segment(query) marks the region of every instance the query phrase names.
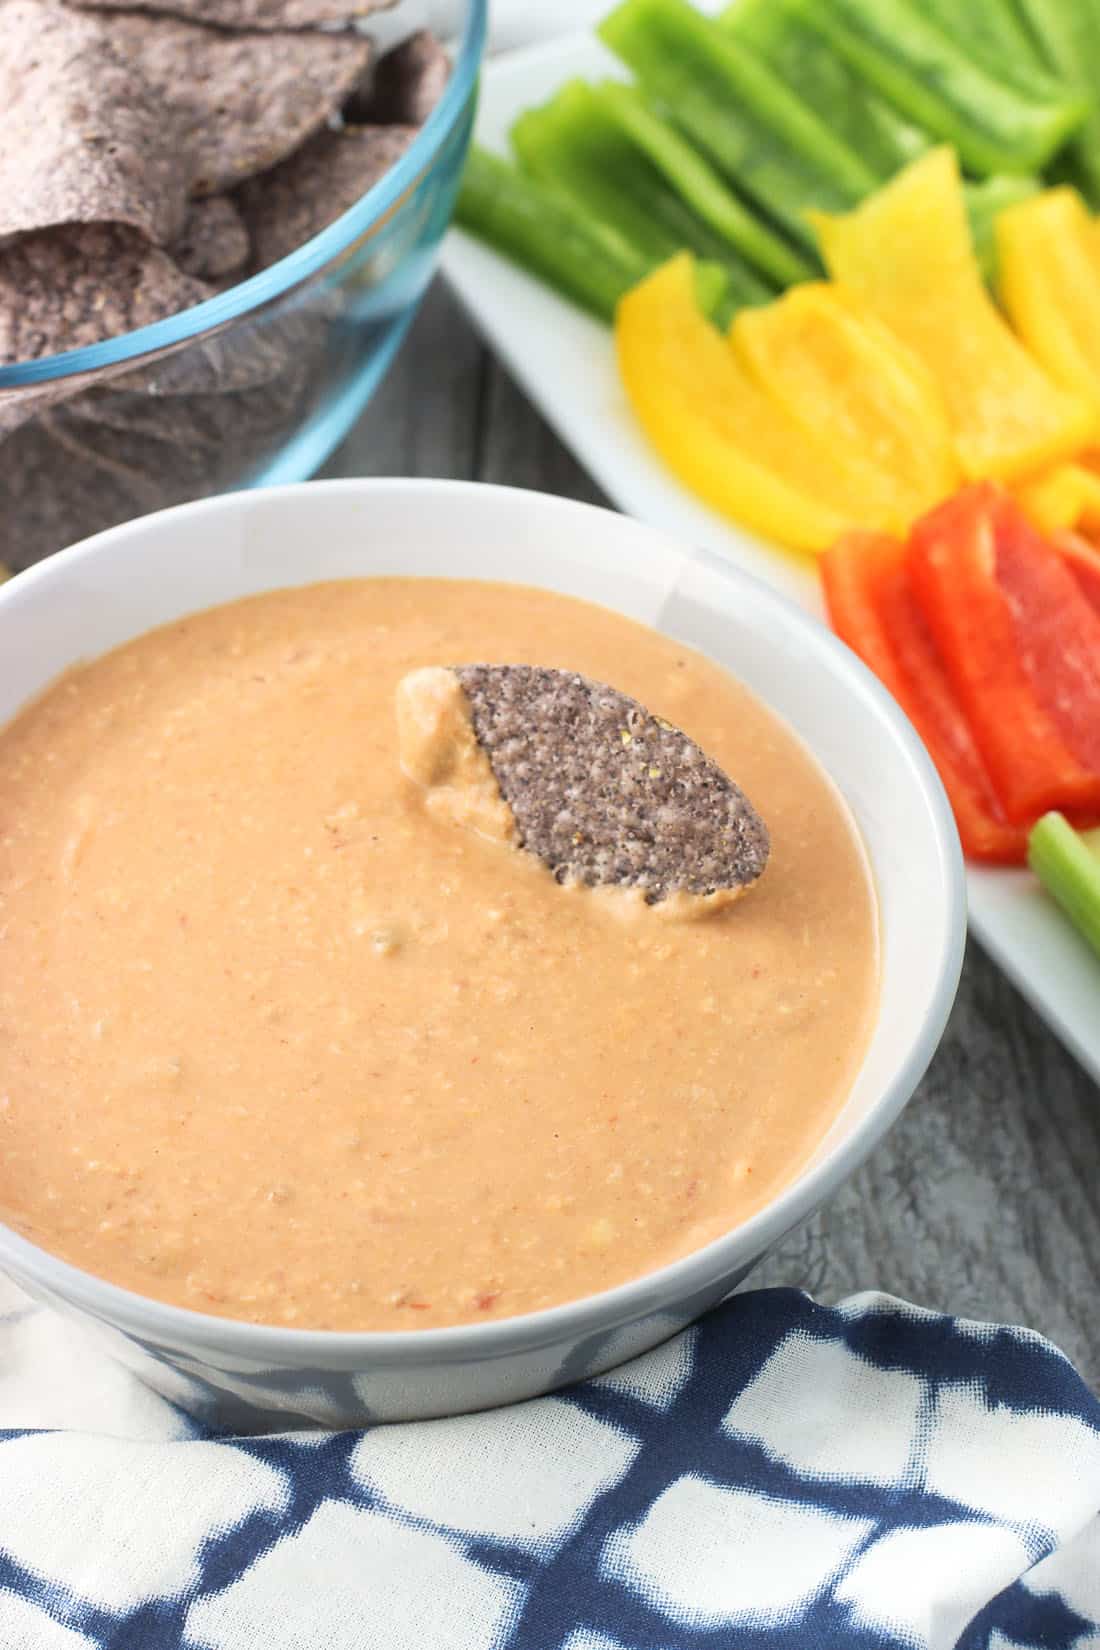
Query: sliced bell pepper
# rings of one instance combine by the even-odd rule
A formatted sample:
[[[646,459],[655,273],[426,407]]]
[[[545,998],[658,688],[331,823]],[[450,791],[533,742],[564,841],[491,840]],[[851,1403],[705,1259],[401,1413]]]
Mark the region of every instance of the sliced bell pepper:
[[[1059,812],[1050,812],[1036,823],[1029,840],[1029,863],[1047,890],[1059,904],[1089,944],[1100,955],[1100,831],[1077,832]]]
[[[1089,540],[1076,533],[1064,533],[1057,536],[1055,543],[1080,588],[1095,611],[1100,615],[1100,549]]]
[[[953,151],[942,147],[924,155],[856,210],[840,218],[814,214],[826,263],[834,277],[911,347],[940,383],[948,406],[963,472],[971,477],[1019,478],[1080,449],[1089,441],[1096,420],[1091,404],[1055,385],[1012,332],[985,290],[971,244],[958,163]]]
[[[1038,534],[1009,499],[1002,495],[996,506],[996,579],[1014,619],[1016,646],[1034,694],[1060,732],[1066,745],[1089,770],[1100,776],[1100,623],[1058,550]]]
[[[876,174],[758,57],[684,0],[624,0],[599,25],[599,36],[631,69],[648,95],[658,100],[670,117],[736,186],[744,190],[796,241],[813,251],[813,239],[804,216],[807,203],[843,210],[876,185]]]
[[[1030,172],[1042,167],[1085,120],[1089,107],[1088,97],[1061,83],[1046,92],[1031,88],[1026,92],[996,77],[984,67],[984,60],[948,36],[928,17],[919,0],[798,0],[802,16],[880,93],[931,134],[955,146],[969,173]],[[976,6],[980,0],[954,0],[955,6]]]
[[[989,72],[1024,91],[1046,98],[1058,97],[1059,81],[1047,65],[1031,33],[1016,9],[1015,0],[948,0],[921,0],[921,8],[928,19],[965,49],[972,59]]]
[[[1074,462],[1088,469],[1096,475],[1100,475],[1100,448],[1089,447],[1076,455]],[[1100,243],[1098,243],[1098,251],[1100,251]]]
[[[1100,533],[1100,474],[1088,464],[1079,460],[1070,466],[1078,489],[1077,510],[1072,527],[1084,533]]]
[[[1036,195],[1040,188],[1039,180],[1033,176],[1005,174],[965,183],[964,189],[971,236],[976,258],[982,275],[987,284],[995,286],[998,273],[998,256],[996,242],[996,222],[999,215],[1009,207]]]
[[[581,79],[565,83],[548,103],[525,111],[512,126],[512,143],[527,174],[563,191],[594,220],[615,231],[654,267],[684,248],[725,267],[733,298],[739,303],[764,303],[774,292],[723,239],[698,217],[614,119],[603,110],[597,93]]]
[[[851,523],[867,519],[869,490],[865,471],[849,468],[825,436],[812,436],[740,369],[726,340],[704,319],[694,298],[691,257],[683,253],[646,279],[619,303],[616,322],[616,344],[623,385],[641,424],[668,465],[696,492],[730,517],[792,548],[823,550]]]
[[[809,277],[814,267],[809,258],[798,252],[733,192],[698,150],[655,110],[638,86],[610,79],[592,89],[604,114],[615,123],[699,218],[769,280],[782,287]]]
[[[619,297],[647,272],[648,261],[618,236],[592,220],[569,200],[526,176],[497,155],[475,146],[468,153],[456,207],[458,223],[601,319],[610,320]]]
[[[1060,464],[1018,485],[1013,491],[1025,513],[1040,532],[1048,536],[1073,529],[1089,530],[1100,529],[1100,475],[1081,462]]]
[[[1094,0],[1016,0],[1046,60],[1068,86],[1079,88],[1089,99],[1091,112],[1074,137],[1069,151],[1076,175],[1093,203],[1100,201],[1100,111],[1095,96],[1100,70],[1100,9]]]
[[[1069,530],[1077,526],[1082,506],[1082,468],[1072,463],[1063,463],[1043,471],[1014,487],[1014,494],[1027,517],[1040,532],[1049,535]]]
[[[1000,291],[1004,306],[1020,338],[1058,384],[1090,401],[1100,418],[1100,266],[1095,251],[1093,222],[1076,190],[1064,185],[1011,207],[999,216],[996,227]]]
[[[908,565],[913,587],[1009,819],[1023,823],[1055,806],[1087,814],[1100,808],[1100,624],[1054,547],[1041,539],[1011,499],[989,483],[971,486],[919,522],[911,535]]]
[[[719,25],[760,56],[848,146],[866,162],[881,183],[929,146],[929,136],[878,94],[842,55],[824,48],[819,33],[805,22],[793,0],[735,0],[718,18]]]
[[[654,265],[609,225],[599,222],[562,191],[545,186],[495,154],[476,146],[469,151],[454,215],[461,226],[601,320],[611,321],[619,299]],[[726,325],[740,302],[731,294],[730,266],[701,260],[694,266],[696,297],[705,312]]]
[[[796,287],[775,302],[737,315],[730,333],[732,348],[745,371],[813,437],[827,431],[831,443],[868,471],[869,486],[886,495],[886,527],[904,533],[915,519],[954,490],[961,480],[946,409],[939,388],[919,359],[870,313],[844,300],[832,285],[813,283]]]
[[[912,722],[936,766],[952,806],[965,854],[973,860],[997,864],[1019,864],[1025,859],[1026,829],[1008,822],[912,590],[906,564],[907,546],[897,539],[878,535],[848,534],[826,553],[821,564],[826,601],[833,628],[876,674]]]

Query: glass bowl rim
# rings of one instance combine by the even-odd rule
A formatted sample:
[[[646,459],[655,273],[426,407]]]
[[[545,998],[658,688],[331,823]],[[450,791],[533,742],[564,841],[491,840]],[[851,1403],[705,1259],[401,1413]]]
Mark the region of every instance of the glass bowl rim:
[[[405,153],[350,208],[312,238],[264,270],[177,314],[94,344],[0,367],[0,392],[62,380],[138,359],[150,353],[184,344],[280,298],[321,271],[389,212],[434,159],[476,84],[486,35],[488,0],[465,0],[466,11],[461,37],[445,92]]]

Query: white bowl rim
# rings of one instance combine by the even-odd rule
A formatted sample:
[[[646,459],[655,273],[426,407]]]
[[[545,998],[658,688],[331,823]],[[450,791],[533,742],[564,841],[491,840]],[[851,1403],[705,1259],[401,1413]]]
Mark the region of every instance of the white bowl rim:
[[[535,1312],[483,1323],[393,1331],[343,1331],[248,1323],[176,1306],[116,1285],[49,1253],[0,1222],[0,1269],[10,1257],[14,1269],[53,1295],[139,1337],[161,1337],[166,1343],[238,1358],[250,1356],[295,1367],[397,1367],[439,1362],[458,1364],[524,1353],[610,1331],[703,1289],[718,1276],[756,1258],[808,1216],[861,1163],[901,1113],[931,1061],[947,1024],[961,971],[966,939],[965,873],[957,831],[941,781],[917,733],[887,690],[845,644],[804,609],[714,551],[693,547],[692,558],[726,580],[751,587],[755,598],[814,654],[827,656],[857,702],[883,722],[911,764],[933,821],[941,879],[938,891],[945,919],[926,1015],[878,1100],[828,1152],[756,1214],[699,1250],[613,1288]],[[469,494],[519,496],[532,508],[552,508],[573,516],[623,519],[667,548],[676,537],[608,508],[537,491],[475,481],[408,477],[367,477],[305,482],[257,491],[229,493],[180,505],[108,529],[38,562],[0,587],[0,614],[32,584],[63,576],[123,538],[138,538],[162,518],[214,514],[321,492],[359,495],[407,490],[448,495],[457,500]]]

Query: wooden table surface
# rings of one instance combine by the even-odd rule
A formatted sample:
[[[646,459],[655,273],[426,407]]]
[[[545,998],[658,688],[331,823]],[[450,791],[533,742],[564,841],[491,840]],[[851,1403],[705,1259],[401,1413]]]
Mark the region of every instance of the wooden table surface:
[[[949,1030],[929,1072],[897,1127],[826,1208],[771,1256],[755,1276],[759,1283],[797,1285],[828,1303],[855,1291],[878,1289],[955,1314],[1029,1325],[1061,1346],[1095,1390],[1100,1390],[1100,1091],[972,941]],[[361,422],[324,471],[330,475],[416,475],[475,479],[534,488],[594,502],[607,502],[483,346],[445,287],[435,283],[392,370]]]

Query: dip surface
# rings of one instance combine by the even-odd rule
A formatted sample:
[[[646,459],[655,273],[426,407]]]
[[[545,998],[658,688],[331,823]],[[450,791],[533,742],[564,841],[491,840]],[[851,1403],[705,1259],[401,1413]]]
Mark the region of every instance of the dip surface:
[[[610,1287],[703,1245],[760,1208],[809,1158],[841,1106],[869,1038],[877,992],[876,910],[862,849],[840,798],[792,734],[723,671],[692,652],[609,611],[534,589],[459,581],[369,579],[281,591],[203,613],[147,635],[65,676],[0,735],[0,1215],[26,1236],[88,1270],[144,1294],[227,1317],[303,1327],[401,1329],[510,1317]],[[612,684],[691,735],[746,792],[771,829],[772,859],[760,883],[732,907],[691,923],[560,887],[533,857],[432,816],[423,791],[399,770],[394,695],[399,679],[419,666],[483,661],[553,665]]]

